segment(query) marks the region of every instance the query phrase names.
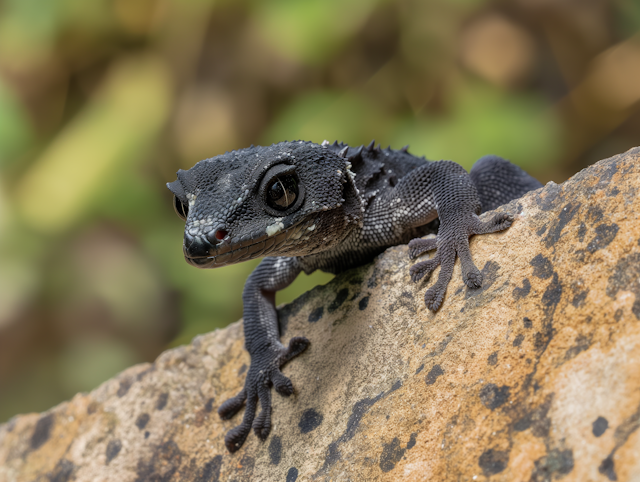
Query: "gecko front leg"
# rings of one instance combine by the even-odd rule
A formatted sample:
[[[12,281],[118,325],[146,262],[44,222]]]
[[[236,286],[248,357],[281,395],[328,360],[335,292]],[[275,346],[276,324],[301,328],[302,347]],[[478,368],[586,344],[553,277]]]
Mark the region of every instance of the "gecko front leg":
[[[263,260],[248,278],[243,291],[245,345],[251,356],[251,361],[244,387],[238,395],[224,402],[219,408],[218,413],[222,419],[230,419],[247,403],[242,423],[229,431],[225,438],[225,445],[230,452],[235,452],[242,446],[252,427],[259,438],[264,441],[271,431],[271,385],[282,395],[289,396],[294,392],[292,382],[281,371],[282,366],[305,350],[309,345],[309,339],[302,337],[293,337],[287,347],[281,343],[275,306],[275,293],[289,285],[301,271],[297,258],[279,257],[268,257]],[[259,399],[262,412],[256,417],[257,403]]]

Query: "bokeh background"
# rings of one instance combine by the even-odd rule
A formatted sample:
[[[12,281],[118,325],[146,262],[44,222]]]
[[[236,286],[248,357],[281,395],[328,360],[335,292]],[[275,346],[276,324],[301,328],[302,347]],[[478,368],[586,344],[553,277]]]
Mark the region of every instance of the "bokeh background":
[[[80,391],[87,391],[133,363],[152,360],[167,347],[188,342],[194,335],[222,327],[240,317],[242,284],[256,262],[206,272],[186,265],[181,250],[183,224],[174,213],[166,183],[199,160],[233,149],[293,139],[343,141],[356,145],[374,140],[398,148],[409,143],[411,152],[432,159],[451,159],[469,168],[479,156],[494,153],[512,159],[544,182],[560,182],[593,162],[640,144],[640,1],[631,0],[0,0],[0,422],[22,412],[44,410]],[[301,278],[277,298],[282,303],[331,277],[321,274]]]

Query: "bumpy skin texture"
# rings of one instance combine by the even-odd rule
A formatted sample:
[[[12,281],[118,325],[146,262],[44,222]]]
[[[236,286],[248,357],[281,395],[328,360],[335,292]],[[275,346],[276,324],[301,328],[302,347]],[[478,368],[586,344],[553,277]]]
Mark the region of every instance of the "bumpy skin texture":
[[[289,285],[302,270],[309,274],[317,269],[335,273],[367,263],[389,246],[409,243],[411,258],[437,248],[434,258],[415,264],[411,269],[412,281],[418,281],[441,266],[438,280],[425,294],[426,306],[435,311],[441,306],[457,255],[461,259],[464,282],[472,289],[482,285],[482,275],[472,261],[468,240],[471,235],[495,232],[508,228],[515,218],[509,213],[497,213],[489,221],[481,222],[478,214],[510,201],[542,185],[518,167],[499,157],[487,156],[479,160],[469,175],[461,166],[449,161],[431,162],[411,155],[406,150],[379,149],[372,144],[353,148],[339,143],[318,145],[310,142],[296,141],[235,151],[202,161],[187,171],[179,171],[177,180],[167,185],[175,196],[176,211],[186,222],[183,249],[186,260],[198,268],[213,268],[263,256],[267,256],[248,278],[243,293],[245,338],[251,361],[243,391],[220,406],[218,412],[223,419],[231,418],[247,404],[242,422],[227,434],[225,442],[229,451],[234,452],[242,446],[251,429],[263,440],[268,437],[271,426],[271,385],[281,396],[293,394],[293,384],[281,371],[281,367],[306,349],[310,342],[305,337],[293,337],[287,347],[281,343],[275,306],[275,293]],[[423,235],[437,232],[436,238],[420,239]],[[256,417],[258,400],[262,410]]]

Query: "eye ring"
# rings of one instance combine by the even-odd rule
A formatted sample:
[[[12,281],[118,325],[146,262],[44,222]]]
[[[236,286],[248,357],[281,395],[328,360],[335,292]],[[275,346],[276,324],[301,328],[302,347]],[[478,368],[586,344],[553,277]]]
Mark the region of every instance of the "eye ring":
[[[178,197],[174,195],[173,203],[174,209],[174,210],[178,216],[179,217],[184,221],[186,221],[188,214],[189,208],[188,210],[188,205],[184,204]]]

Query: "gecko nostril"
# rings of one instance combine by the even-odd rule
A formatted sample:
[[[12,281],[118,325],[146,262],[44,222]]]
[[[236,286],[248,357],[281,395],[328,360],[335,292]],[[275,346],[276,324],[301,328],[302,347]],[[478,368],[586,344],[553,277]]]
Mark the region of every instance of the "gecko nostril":
[[[215,229],[208,232],[206,235],[207,240],[213,245],[217,245],[218,244],[226,237],[228,233],[226,230],[222,229],[218,228],[220,229]]]

